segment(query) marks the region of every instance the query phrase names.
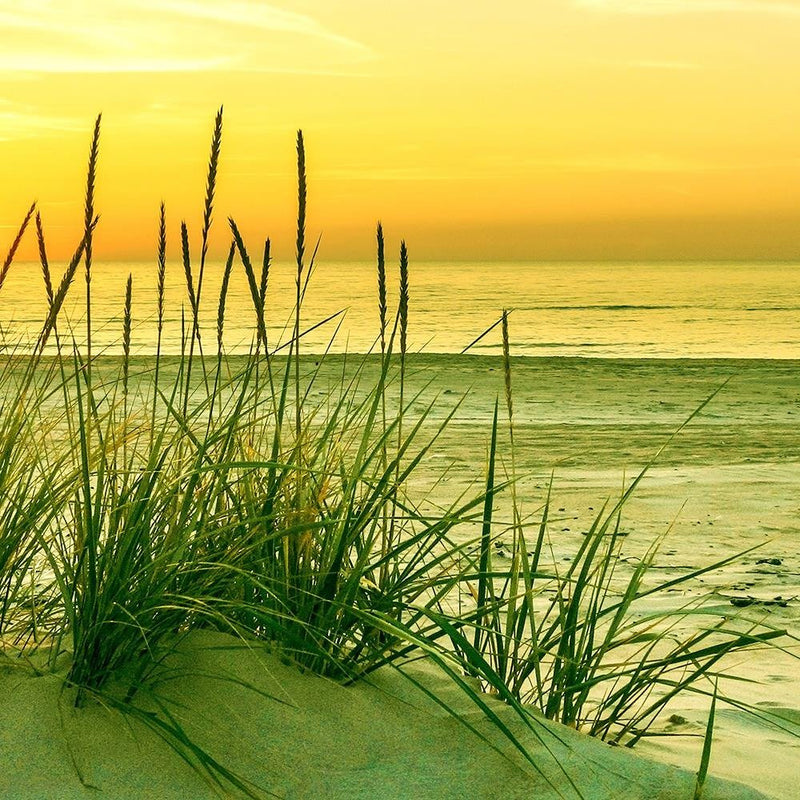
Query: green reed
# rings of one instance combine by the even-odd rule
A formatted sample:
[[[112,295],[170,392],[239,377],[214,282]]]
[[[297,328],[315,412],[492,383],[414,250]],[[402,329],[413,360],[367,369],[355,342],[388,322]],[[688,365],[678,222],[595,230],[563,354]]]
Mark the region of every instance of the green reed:
[[[392,321],[387,302],[383,227],[376,233],[380,353],[343,368],[338,384],[322,384],[328,351],[311,360],[300,355],[303,336],[338,315],[304,328],[302,305],[319,249],[306,253],[307,185],[303,134],[296,135],[298,198],[293,315],[283,349],[268,346],[271,241],[267,237],[259,274],[233,218],[216,313],[216,355],[205,358],[201,341],[201,299],[208,259],[222,134],[222,108],[215,118],[206,182],[199,264],[192,263],[188,225],[180,224],[181,257],[189,312],[171,379],[163,349],[168,220],[161,203],[156,248],[157,340],[153,374],[140,370],[132,352],[133,284],[130,275],[123,291],[122,364],[92,354],[91,287],[100,116],[90,146],[83,235],[59,282],[54,281],[40,215],[34,219],[48,309],[38,338],[28,355],[18,352],[0,362],[0,638],[4,647],[62,673],[76,706],[99,701],[147,725],[214,782],[257,796],[250,785],[188,739],[174,714],[158,697],[158,673],[181,639],[202,628],[218,629],[324,675],[352,682],[383,666],[399,670],[422,654],[439,666],[537,770],[521,739],[477,690],[473,679],[509,704],[532,737],[543,734],[527,703],[553,719],[629,745],[641,738],[670,698],[682,691],[704,691],[730,653],[779,641],[784,633],[764,625],[721,622],[700,606],[641,616],[638,603],[728,564],[732,557],[655,586],[645,583],[658,542],[621,585],[616,576],[622,542],[618,525],[625,504],[650,467],[646,466],[617,502],[601,512],[565,570],[547,562],[550,491],[532,525],[522,513],[515,454],[513,368],[507,311],[474,344],[500,324],[510,470],[504,477],[499,396],[494,405],[483,487],[431,512],[410,486],[459,407],[433,422],[434,403],[408,386],[409,256],[404,240],[400,248],[398,305]],[[245,356],[228,356],[224,340],[227,299],[237,255],[246,276],[254,316],[254,344]],[[60,315],[80,264],[84,263],[87,293],[85,350],[67,339]],[[31,206],[0,269],[0,289],[36,208]],[[511,565],[501,569],[492,555],[493,542],[511,530]],[[499,521],[494,509],[501,496],[511,497],[511,523]],[[161,706],[156,714],[137,704],[142,696]],[[53,358],[43,355],[51,334],[58,344]]]

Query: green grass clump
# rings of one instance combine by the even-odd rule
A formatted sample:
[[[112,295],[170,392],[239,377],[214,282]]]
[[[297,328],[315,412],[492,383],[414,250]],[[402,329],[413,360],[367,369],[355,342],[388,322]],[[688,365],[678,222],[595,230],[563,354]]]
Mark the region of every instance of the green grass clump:
[[[484,489],[431,513],[409,490],[410,481],[457,409],[431,430],[430,404],[406,392],[410,286],[408,249],[401,243],[398,267],[399,303],[393,320],[388,310],[384,232],[377,226],[379,352],[365,358],[314,401],[321,368],[301,356],[304,299],[319,248],[306,255],[307,178],[303,135],[297,132],[298,205],[294,312],[287,341],[277,348],[267,337],[271,240],[267,239],[259,273],[235,220],[229,219],[230,240],[217,309],[216,354],[201,337],[200,308],[210,241],[223,129],[222,108],[215,118],[203,211],[199,264],[193,263],[189,227],[181,222],[181,259],[189,308],[180,357],[162,354],[167,243],[167,209],[160,207],[156,248],[157,346],[147,373],[137,372],[131,353],[133,282],[128,277],[122,306],[121,360],[92,352],[91,281],[100,117],[91,142],[83,236],[57,287],[52,277],[41,216],[35,216],[38,247],[49,308],[36,344],[2,359],[0,366],[0,635],[5,649],[51,670],[61,669],[76,706],[98,699],[143,721],[204,772],[249,794],[253,789],[188,740],[173,716],[143,711],[136,701],[156,692],[159,669],[183,637],[209,627],[273,649],[307,670],[351,682],[382,666],[402,667],[422,654],[436,662],[524,753],[524,747],[484,701],[470,677],[512,705],[534,734],[538,725],[524,705],[533,705],[547,717],[617,742],[636,742],[678,691],[710,691],[704,683],[725,675],[718,666],[731,653],[778,639],[783,632],[710,614],[700,605],[659,613],[638,613],[640,601],[724,565],[730,558],[655,587],[646,582],[658,542],[624,581],[616,573],[622,541],[618,526],[624,504],[646,472],[646,467],[614,506],[601,512],[565,571],[547,561],[549,493],[533,525],[523,520],[517,491],[508,313],[501,316],[510,472],[499,477],[500,401],[495,402]],[[253,304],[254,335],[249,354],[231,357],[224,348],[226,300],[233,270],[243,269]],[[82,261],[87,285],[86,340],[76,341],[60,311]],[[511,531],[511,564],[501,570],[492,560],[492,543]],[[0,270],[0,289],[34,212],[31,206]],[[502,492],[511,497],[511,524],[495,519],[495,502]],[[376,380],[367,380],[366,366],[378,363]],[[43,355],[52,335],[56,355]]]

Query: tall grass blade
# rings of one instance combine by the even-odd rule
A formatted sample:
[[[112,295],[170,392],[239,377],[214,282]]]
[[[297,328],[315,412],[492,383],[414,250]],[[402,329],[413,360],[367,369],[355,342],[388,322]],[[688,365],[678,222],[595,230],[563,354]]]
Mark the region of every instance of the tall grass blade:
[[[697,777],[694,794],[694,800],[702,800],[705,783],[707,778],[710,761],[715,718],[715,711],[718,693],[718,684],[715,682],[714,692],[712,698],[706,729],[703,746],[701,761]]]
[[[476,650],[483,651],[483,643],[482,628],[486,614],[487,598],[493,595],[491,572],[491,543],[495,477],[495,463],[497,451],[498,403],[496,399],[494,409],[486,481],[486,487],[481,530],[480,549],[480,558],[478,572],[477,606],[475,618],[475,628],[473,645]]]

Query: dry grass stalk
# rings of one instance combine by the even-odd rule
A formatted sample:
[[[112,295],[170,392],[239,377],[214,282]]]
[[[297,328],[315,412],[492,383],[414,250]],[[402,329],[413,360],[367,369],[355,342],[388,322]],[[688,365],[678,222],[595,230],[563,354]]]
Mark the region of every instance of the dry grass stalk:
[[[74,278],[82,258],[84,258],[87,238],[86,232],[66,269],[58,288],[55,292],[53,301],[38,340],[35,352],[41,353],[49,337],[55,326],[58,315]],[[97,223],[96,218],[90,227],[90,231],[93,231]]]
[[[45,240],[41,215],[37,211],[35,219],[38,249],[45,287],[49,306],[53,304],[54,293],[50,268],[46,248]]]
[[[163,200],[160,205],[159,228],[157,254],[157,319],[159,344],[158,349],[160,352],[160,343],[163,330],[164,314],[165,277],[166,273],[166,228],[165,205]]]
[[[224,270],[218,306],[217,325],[217,335],[218,355],[221,359],[223,348],[224,319],[226,302],[229,286],[229,282],[234,258],[236,250],[236,243],[232,241],[230,247]]]
[[[129,382],[132,314],[131,310],[132,302],[132,276],[130,272],[126,284],[123,318],[123,430],[123,461],[127,467],[128,461],[128,445],[126,431],[129,409],[128,401],[129,395]]]
[[[198,312],[197,299],[195,289],[194,280],[191,267],[191,260],[187,226],[184,220],[181,223],[181,238],[182,260],[187,288],[187,292],[190,304],[193,320],[197,319]]]
[[[14,239],[0,270],[0,290],[6,279],[9,270],[21,241],[36,207],[36,203],[32,203]]]
[[[307,182],[305,166],[305,159],[304,140],[302,130],[298,130],[296,142],[297,158],[298,193],[298,210],[296,244],[296,257],[298,272],[298,284],[302,276],[305,247],[305,230],[307,203]]]
[[[304,142],[302,130],[298,130],[296,144],[297,155],[298,205],[296,244],[296,294],[294,339],[295,357],[295,428],[298,447],[302,429],[301,414],[300,385],[300,367],[299,363],[300,349],[300,319],[304,264],[307,191]]]
[[[158,237],[157,242],[157,339],[153,388],[153,398],[151,418],[151,436],[155,435],[156,408],[159,388],[159,380],[164,319],[164,308],[166,265],[166,220],[165,205],[163,200],[160,204]]]
[[[384,236],[382,224],[378,221],[376,234],[377,244],[377,269],[378,291],[378,304],[380,327],[381,349],[382,354],[385,354],[386,346],[386,323],[387,309],[386,286],[385,251]]]
[[[409,297],[408,264],[408,254],[405,240],[402,240],[400,250],[400,272],[399,303],[400,337],[401,365],[403,363],[405,355],[407,351],[407,340]]]
[[[264,304],[261,299],[261,291],[255,277],[255,272],[248,252],[236,223],[233,218],[229,218],[229,223],[233,236],[233,241],[239,253],[246,275],[257,319],[257,328],[258,342],[263,345],[265,354],[267,354],[267,338],[264,314]]]
[[[93,233],[96,222],[96,217],[94,203],[94,197],[99,146],[99,137],[102,114],[98,114],[95,123],[91,144],[88,165],[85,201],[84,229],[85,235],[85,250],[84,254],[85,264],[86,301],[87,357],[87,379],[91,378],[92,345],[91,294],[93,243]]]
[[[213,206],[221,145],[223,114],[223,108],[221,105],[216,115],[209,159],[203,217],[202,240],[200,260],[197,283],[197,303],[199,304],[201,296],[205,265],[208,248],[208,240],[209,232],[212,222]]]
[[[132,276],[130,272],[126,284],[123,320],[123,394],[127,398],[129,386],[129,377],[132,315],[131,311],[132,301]]]
[[[260,300],[262,307],[265,305],[271,262],[271,241],[268,237],[265,242],[259,291]]]
[[[393,508],[392,517],[386,543],[387,550],[391,550],[394,544],[397,521],[397,492],[400,482],[401,469],[399,455],[402,449],[403,435],[404,400],[405,380],[405,364],[407,344],[408,311],[409,295],[408,264],[408,255],[406,243],[402,239],[400,249],[400,256],[399,299],[398,311],[400,331],[400,365],[399,402],[397,421],[397,443],[398,457],[396,461],[395,478],[395,486],[393,494]]]

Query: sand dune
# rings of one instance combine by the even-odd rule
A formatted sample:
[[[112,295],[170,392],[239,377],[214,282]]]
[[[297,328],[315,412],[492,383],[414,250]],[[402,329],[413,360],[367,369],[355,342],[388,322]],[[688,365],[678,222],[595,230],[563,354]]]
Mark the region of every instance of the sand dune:
[[[561,726],[535,719],[530,731],[510,707],[490,699],[493,708],[528,748],[536,764],[533,768],[465,696],[429,665],[412,667],[410,672],[479,731],[485,742],[390,668],[375,673],[373,680],[346,687],[301,671],[260,650],[251,650],[222,634],[194,633],[171,659],[167,677],[157,688],[167,707],[188,733],[213,756],[272,795],[300,800],[406,798],[410,800],[445,800],[466,797],[505,800],[575,798],[590,800],[681,800],[692,797],[695,778],[691,773],[641,758],[624,748],[613,748]],[[77,800],[81,798],[191,800],[219,796],[160,739],[143,726],[97,704],[74,710],[71,691],[63,691],[57,675],[34,677],[27,670],[6,665],[0,676],[4,701],[0,708],[0,738],[3,756],[0,796],[33,800]],[[740,785],[709,779],[703,800],[756,800],[764,795]],[[237,684],[237,679],[249,682],[263,694]]]

